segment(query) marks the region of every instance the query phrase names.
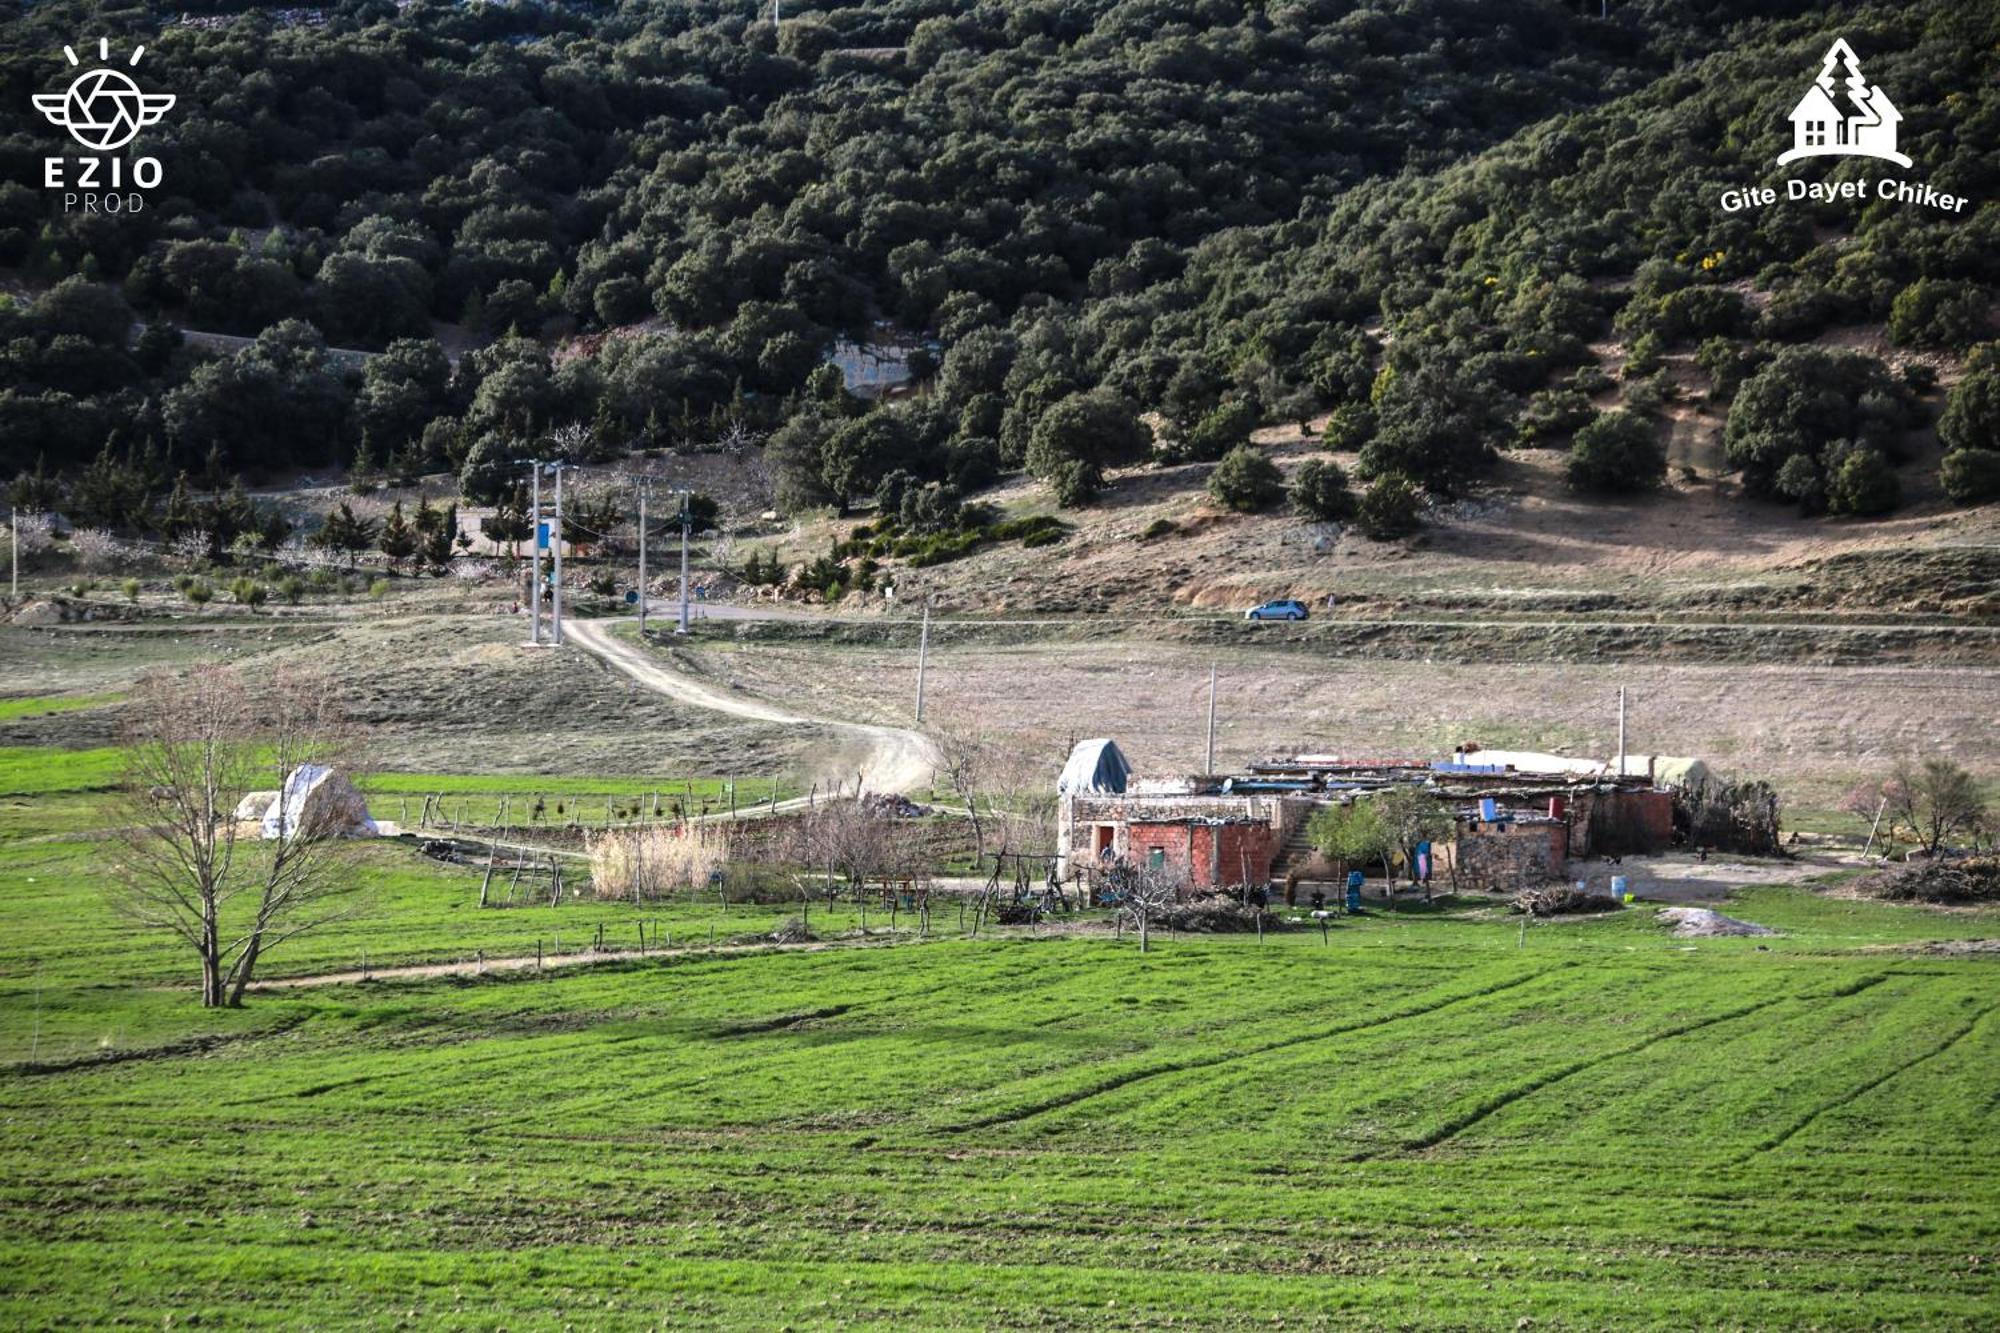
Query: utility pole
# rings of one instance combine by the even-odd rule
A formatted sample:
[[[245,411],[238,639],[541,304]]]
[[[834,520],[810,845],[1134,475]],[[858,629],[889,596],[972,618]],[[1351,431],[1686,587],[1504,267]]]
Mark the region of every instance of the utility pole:
[[[543,533],[540,485],[541,477],[541,464],[538,460],[532,463],[532,496],[531,543],[532,569],[529,593],[532,617],[532,644],[539,647],[542,643],[542,561]]]
[[[1617,776],[1624,776],[1626,769],[1626,688],[1620,685],[1618,692],[1618,755]]]
[[[563,467],[558,462],[555,471],[554,519],[551,536],[553,551],[553,592],[552,641],[555,646],[563,645],[562,613],[563,575]]]
[[[680,595],[677,634],[684,635],[689,632],[689,545],[691,518],[691,492],[682,489],[679,493],[681,505]]]
[[[18,598],[18,525],[19,513],[18,506],[12,506],[10,510],[10,539],[11,553],[10,598]]]
[[[640,637],[644,636],[646,629],[647,599],[647,586],[646,507],[649,485],[643,478],[638,485],[638,620]]]
[[[1216,667],[1212,662],[1210,676],[1208,698],[1206,755],[1204,775],[1212,775],[1215,771],[1215,742],[1217,671]]]
[[[928,638],[930,618],[930,598],[927,594],[924,602],[922,627],[920,633],[920,642],[916,692],[915,721],[920,725],[923,720],[925,680],[926,674]]]

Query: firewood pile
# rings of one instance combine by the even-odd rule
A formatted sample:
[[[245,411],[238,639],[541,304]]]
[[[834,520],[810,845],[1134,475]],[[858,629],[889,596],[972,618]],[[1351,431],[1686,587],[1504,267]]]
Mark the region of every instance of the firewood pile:
[[[1935,858],[1915,861],[1869,874],[1856,885],[1864,893],[1883,899],[1944,904],[1959,904],[2000,901],[2000,857]]]
[[[1579,889],[1570,885],[1549,885],[1521,891],[1511,902],[1511,911],[1541,917],[1604,912],[1622,909],[1622,904],[1612,897]]]

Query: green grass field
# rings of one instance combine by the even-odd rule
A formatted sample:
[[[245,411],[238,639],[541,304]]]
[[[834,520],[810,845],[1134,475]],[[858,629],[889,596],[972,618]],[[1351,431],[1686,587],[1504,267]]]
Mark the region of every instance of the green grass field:
[[[109,922],[98,902],[91,843],[63,831],[73,811],[52,763],[43,792],[4,782],[18,807],[0,847],[0,1121],[0,1321],[9,1326],[538,1327],[1517,1327],[1991,1327],[2000,1296],[2000,973],[1993,959],[1917,952],[1916,941],[2000,935],[2000,912],[1941,913],[1769,888],[1745,895],[1733,910],[1786,932],[1772,940],[1674,941],[1643,910],[1527,929],[1479,904],[1418,907],[1270,937],[1160,938],[1150,956],[1099,932],[767,953],[658,957],[561,972],[268,991],[237,1012],[198,1011],[171,949]],[[272,957],[274,973],[344,967],[363,940],[382,966],[634,915],[616,904],[479,913],[474,876],[381,848],[371,914]],[[675,905],[668,926],[714,908]]]

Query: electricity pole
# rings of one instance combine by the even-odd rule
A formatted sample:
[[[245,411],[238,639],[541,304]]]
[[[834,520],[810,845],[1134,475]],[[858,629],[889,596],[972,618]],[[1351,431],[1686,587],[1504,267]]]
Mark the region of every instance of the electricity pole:
[[[1212,662],[1210,676],[1208,697],[1206,755],[1204,775],[1212,775],[1215,771],[1215,744],[1217,669]]]
[[[923,720],[925,683],[929,626],[930,621],[931,599],[926,595],[923,610],[916,689],[915,721],[920,725]]]
[[[532,644],[539,647],[542,643],[542,558],[543,534],[540,484],[541,476],[541,463],[537,460],[531,464],[532,478],[531,548],[532,566],[529,594],[532,618]]]
[[[11,551],[10,598],[18,598],[18,525],[19,513],[18,506],[10,507],[10,541]]]
[[[638,489],[638,612],[639,633],[642,639],[646,631],[647,593],[646,503],[649,486],[646,481],[641,480]]]
[[[554,519],[551,536],[553,551],[553,590],[552,643],[557,646],[563,645],[562,613],[563,519],[562,509],[563,489],[563,466],[558,462],[555,471]]]
[[[1626,769],[1626,688],[1620,685],[1618,692],[1618,749],[1617,776],[1624,776]]]
[[[679,493],[681,505],[680,593],[678,622],[676,634],[687,635],[689,628],[689,545],[691,518],[691,492],[682,489]]]

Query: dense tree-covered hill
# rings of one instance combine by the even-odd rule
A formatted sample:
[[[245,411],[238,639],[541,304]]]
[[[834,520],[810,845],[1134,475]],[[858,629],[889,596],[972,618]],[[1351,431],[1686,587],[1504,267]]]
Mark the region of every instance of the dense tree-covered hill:
[[[1740,448],[1753,489],[1861,513],[1884,499],[1877,468],[1926,409],[1920,380],[1781,349],[1838,322],[1889,320],[1902,341],[1957,351],[1988,333],[1996,143],[1992,16],[1941,2],[1896,8],[1646,0],[1597,15],[1558,0],[1365,0],[819,4],[773,24],[747,4],[335,4],[319,15],[199,10],[180,23],[117,4],[35,4],[0,28],[0,86],[12,106],[67,79],[59,48],[84,33],[150,47],[142,78],[180,101],[134,148],[161,158],[167,180],[137,216],[60,214],[34,185],[55,132],[24,114],[0,145],[0,256],[40,298],[0,310],[0,470],[48,467],[27,491],[110,523],[147,524],[180,469],[257,472],[333,462],[461,470],[476,496],[505,492],[504,460],[568,422],[567,447],[590,455],[704,443],[737,426],[765,435],[788,503],[841,502],[928,486],[927,522],[949,524],[956,493],[1024,464],[1077,503],[1096,492],[1104,465],[1140,456],[1221,457],[1258,422],[1336,408],[1337,443],[1365,444],[1361,472],[1450,491],[1511,438],[1580,435],[1579,485],[1642,486],[1651,474],[1649,358],[1694,339],[1719,379],[1761,407]],[[1769,179],[1791,99],[1812,73],[1836,21],[1903,108],[1913,175],[1973,200],[1960,216],[1850,203],[1723,212],[1720,189]],[[820,365],[827,345],[879,321],[938,338],[915,402],[869,411]],[[1620,414],[1597,418],[1607,388],[1587,347],[1615,323],[1634,348]],[[1844,410],[1776,422],[1824,383],[1847,389]],[[226,355],[181,345],[178,326],[255,337]],[[431,338],[441,323],[488,345],[453,362]],[[388,350],[358,372],[325,344]]]

